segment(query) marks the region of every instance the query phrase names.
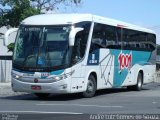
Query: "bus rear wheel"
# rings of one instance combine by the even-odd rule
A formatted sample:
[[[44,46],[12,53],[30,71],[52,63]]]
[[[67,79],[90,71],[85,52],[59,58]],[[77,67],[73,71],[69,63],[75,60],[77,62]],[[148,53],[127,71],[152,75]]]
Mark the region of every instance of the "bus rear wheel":
[[[90,98],[94,96],[96,91],[97,86],[96,88],[97,85],[96,84],[96,80],[94,76],[92,75],[90,75],[88,79],[87,88],[85,92],[84,91],[82,95],[84,96],[82,97],[89,98]]]
[[[138,91],[142,90],[143,78],[143,74],[140,72],[139,71],[137,78],[137,84],[132,86],[130,86],[126,87],[130,90],[133,90]]]
[[[137,84],[134,86],[136,91],[138,91],[142,90],[143,78],[142,73],[140,71],[138,74],[137,80]]]
[[[41,99],[45,99],[49,97],[51,95],[48,93],[35,93],[35,95]]]

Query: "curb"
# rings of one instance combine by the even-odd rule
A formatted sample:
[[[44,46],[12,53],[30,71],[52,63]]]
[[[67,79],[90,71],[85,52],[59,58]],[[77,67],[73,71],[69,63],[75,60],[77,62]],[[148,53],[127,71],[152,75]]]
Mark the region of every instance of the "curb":
[[[0,87],[3,86],[11,86],[11,83],[9,82],[7,83],[0,83]]]

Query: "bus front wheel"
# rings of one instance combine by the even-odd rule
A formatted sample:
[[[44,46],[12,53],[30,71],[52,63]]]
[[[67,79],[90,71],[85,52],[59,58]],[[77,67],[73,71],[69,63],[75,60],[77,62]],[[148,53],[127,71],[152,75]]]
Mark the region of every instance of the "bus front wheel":
[[[96,80],[94,76],[92,75],[90,75],[88,79],[87,88],[85,92],[83,92],[83,97],[88,98],[93,97],[95,94],[96,90],[97,86],[96,88],[97,84],[96,86]]]

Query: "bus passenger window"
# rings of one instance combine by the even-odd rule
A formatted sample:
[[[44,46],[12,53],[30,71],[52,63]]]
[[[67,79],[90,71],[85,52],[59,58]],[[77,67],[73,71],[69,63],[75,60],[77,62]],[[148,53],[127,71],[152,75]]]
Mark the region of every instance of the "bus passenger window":
[[[84,30],[77,33],[75,37],[75,41],[74,46],[72,50],[72,64],[74,64],[78,62],[84,57],[87,44],[87,42],[89,34],[91,23],[89,22],[82,22],[75,24],[75,27],[79,27],[84,28]]]

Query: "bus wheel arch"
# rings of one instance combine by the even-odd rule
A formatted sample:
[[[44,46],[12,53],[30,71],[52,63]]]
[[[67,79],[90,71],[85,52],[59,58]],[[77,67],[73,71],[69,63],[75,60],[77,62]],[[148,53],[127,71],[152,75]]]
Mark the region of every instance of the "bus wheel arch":
[[[131,86],[127,86],[128,89],[130,90],[141,91],[142,90],[142,86],[144,81],[144,75],[143,70],[140,70],[138,71],[136,76],[138,76],[134,79],[136,79],[136,84]]]
[[[87,84],[87,86],[86,91],[85,91],[82,93],[83,97],[90,98],[94,96],[96,92],[97,88],[97,74],[95,72],[91,72],[88,77]]]
[[[97,88],[97,76],[96,72],[91,72],[90,75],[93,75],[95,79],[96,85],[96,90]]]

